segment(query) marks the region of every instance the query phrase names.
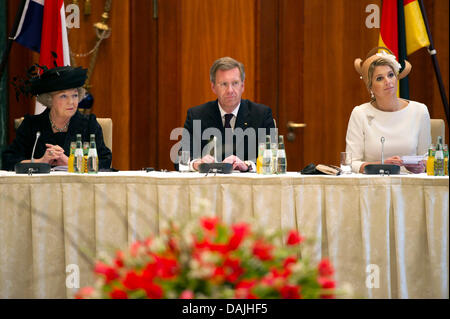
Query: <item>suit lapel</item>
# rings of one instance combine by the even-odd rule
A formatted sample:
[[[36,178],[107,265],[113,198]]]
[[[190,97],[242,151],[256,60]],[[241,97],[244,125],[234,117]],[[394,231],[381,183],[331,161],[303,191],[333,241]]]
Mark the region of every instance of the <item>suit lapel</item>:
[[[235,128],[241,127],[245,132],[245,130],[248,126],[249,109],[248,106],[247,100],[242,99],[241,102],[237,116],[235,126]]]
[[[223,135],[224,129],[217,100],[213,102],[212,102],[210,107],[208,111],[209,119],[206,128],[210,127],[214,127],[219,128]]]

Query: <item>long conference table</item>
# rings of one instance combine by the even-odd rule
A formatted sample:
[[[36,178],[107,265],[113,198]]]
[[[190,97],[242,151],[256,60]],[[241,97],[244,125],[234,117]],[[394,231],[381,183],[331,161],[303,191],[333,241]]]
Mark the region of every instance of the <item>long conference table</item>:
[[[359,174],[340,176],[307,176],[296,173],[264,176],[248,173],[235,173],[228,175],[207,175],[195,173],[125,171],[92,175],[55,172],[45,175],[17,175],[12,172],[0,171],[0,298],[71,298],[78,289],[72,275],[78,275],[80,287],[95,284],[92,267],[94,259],[113,256],[116,249],[123,249],[135,240],[158,232],[169,219],[191,219],[201,214],[216,215],[228,224],[243,220],[255,222],[269,230],[284,230],[297,229],[302,235],[314,240],[312,246],[303,248],[315,261],[327,256],[333,264],[338,287],[351,287],[352,298],[449,298],[449,177],[429,177],[425,175],[368,176]]]

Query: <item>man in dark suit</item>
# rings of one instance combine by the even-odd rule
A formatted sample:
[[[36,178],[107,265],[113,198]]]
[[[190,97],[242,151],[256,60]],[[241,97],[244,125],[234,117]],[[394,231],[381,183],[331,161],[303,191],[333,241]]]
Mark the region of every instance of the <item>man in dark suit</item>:
[[[191,156],[191,169],[198,170],[199,163],[210,163],[216,161],[233,164],[233,169],[243,171],[254,171],[256,159],[258,154],[258,142],[265,142],[265,135],[272,134],[270,129],[275,127],[271,109],[267,106],[241,98],[244,91],[245,70],[243,64],[229,57],[224,57],[215,61],[210,70],[210,76],[211,88],[218,99],[189,109],[184,127],[189,136],[183,138],[186,144],[188,139]],[[217,143],[216,155],[212,156],[205,150],[210,144],[211,136],[215,136]]]

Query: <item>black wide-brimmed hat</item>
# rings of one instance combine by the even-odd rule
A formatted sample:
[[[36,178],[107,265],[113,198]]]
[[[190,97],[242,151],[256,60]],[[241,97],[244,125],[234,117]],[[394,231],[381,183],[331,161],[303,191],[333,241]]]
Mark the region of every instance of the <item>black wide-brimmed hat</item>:
[[[80,67],[75,68],[70,66],[65,66],[63,67],[56,67],[45,71],[39,76],[32,77],[29,81],[29,85],[28,90],[31,95],[37,95],[50,92],[63,90],[81,87],[83,86],[87,77],[87,70]]]
[[[64,90],[81,87],[84,85],[87,77],[87,70],[80,67],[73,67],[69,66],[57,67],[50,69],[44,66],[40,66],[36,64],[29,69],[27,73],[27,78],[23,79],[17,78],[15,77],[12,83],[16,91],[16,98],[18,99],[21,94],[28,96],[34,96],[46,93]],[[38,74],[40,70],[43,70],[42,74]]]

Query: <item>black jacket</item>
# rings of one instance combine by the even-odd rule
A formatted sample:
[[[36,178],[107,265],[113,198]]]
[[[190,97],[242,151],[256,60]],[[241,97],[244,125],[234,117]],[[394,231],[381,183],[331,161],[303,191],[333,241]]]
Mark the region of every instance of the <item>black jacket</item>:
[[[70,156],[70,143],[76,140],[76,134],[82,134],[82,141],[90,141],[90,134],[95,134],[96,144],[99,160],[99,168],[110,168],[112,159],[112,154],[110,150],[104,143],[102,129],[98,123],[94,114],[84,115],[77,111],[70,120],[68,130],[63,145],[57,142],[56,134],[61,133],[53,133],[49,119],[49,114],[50,110],[46,109],[44,112],[38,115],[25,115],[24,120],[17,130],[15,139],[4,151],[2,157],[2,169],[7,170],[14,170],[14,165],[19,162],[31,159],[31,155],[37,131],[40,131],[41,134],[37,142],[35,151],[34,158],[40,158],[44,155],[46,148],[45,143],[56,145],[57,144],[63,148],[66,156]]]
[[[249,100],[242,99],[235,123],[234,132],[237,132],[236,128],[240,128],[245,132],[246,129],[252,128],[256,134],[256,141],[253,143],[247,136],[243,135],[242,138],[235,137],[232,147],[233,154],[238,156],[242,160],[251,160],[255,162],[258,154],[258,141],[265,142],[265,135],[271,134],[269,129],[275,127],[271,109],[267,106],[255,103]],[[200,153],[209,141],[202,139],[203,132],[208,128],[214,128],[220,131],[221,135],[221,149],[219,153],[219,160],[224,160],[226,147],[225,134],[225,128],[224,130],[217,99],[189,109],[187,112],[187,116],[184,127],[189,134],[189,139],[187,136],[183,137],[184,141],[189,140],[191,155],[191,159],[200,158],[202,157],[194,147],[193,142],[195,139],[201,146]],[[201,130],[194,130],[194,120],[200,120]],[[248,152],[252,146],[254,156]],[[264,136],[258,133],[258,128],[264,129],[260,131]],[[243,157],[239,149],[244,150]]]

